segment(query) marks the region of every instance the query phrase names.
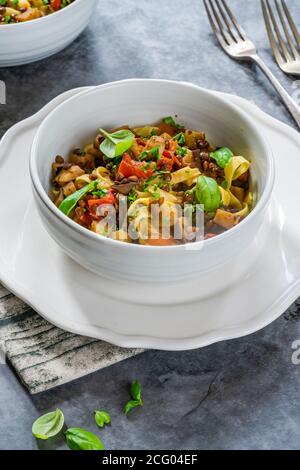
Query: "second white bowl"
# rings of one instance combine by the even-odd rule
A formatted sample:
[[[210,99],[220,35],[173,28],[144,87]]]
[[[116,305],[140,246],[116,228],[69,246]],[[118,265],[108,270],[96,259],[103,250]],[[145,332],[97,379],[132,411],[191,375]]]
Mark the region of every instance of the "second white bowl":
[[[47,16],[27,22],[3,25],[0,25],[0,67],[16,66],[33,62],[45,58],[58,52],[74,41],[87,25],[94,10],[96,8],[97,0],[77,0],[65,8]]]

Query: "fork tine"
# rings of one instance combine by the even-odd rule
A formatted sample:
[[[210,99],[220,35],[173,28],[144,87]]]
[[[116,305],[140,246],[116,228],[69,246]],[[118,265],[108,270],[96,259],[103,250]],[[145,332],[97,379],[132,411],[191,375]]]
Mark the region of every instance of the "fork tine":
[[[290,26],[296,41],[299,49],[300,49],[300,36],[296,26],[292,18],[289,10],[286,4],[285,0],[282,0],[282,5],[284,10]]]
[[[224,26],[220,18],[219,14],[216,9],[214,4],[213,0],[208,0],[208,2],[210,6],[214,16],[218,24],[219,28],[219,30],[225,41],[228,45],[231,45],[233,41],[233,40],[229,34],[224,28]]]
[[[266,5],[265,0],[261,0],[262,9],[268,35],[270,42],[275,58],[277,61],[279,65],[283,65],[285,62],[282,56],[278,46],[273,32],[269,15]]]
[[[300,56],[292,40],[291,36],[287,27],[286,22],[282,13],[282,9],[280,8],[279,1],[277,0],[275,0],[276,8],[286,37],[288,43],[293,55],[295,60],[300,59]]]
[[[223,37],[220,32],[218,28],[213,19],[213,17],[208,6],[207,0],[202,0],[204,1],[204,5],[208,16],[209,21],[214,32],[221,46],[225,49],[228,47],[228,44]]]
[[[227,13],[236,29],[241,39],[246,40],[246,34],[242,27],[240,25],[234,14],[232,12],[225,0],[221,0],[222,3]]]
[[[269,0],[266,0],[267,8],[269,12],[269,15],[271,19],[275,33],[284,57],[287,62],[291,62],[293,60],[284,42],[275,17],[273,11],[269,2]]]
[[[232,28],[229,22],[228,17],[226,13],[220,3],[219,0],[215,0],[215,2],[222,18],[222,19],[226,26],[228,32],[234,41],[234,42],[238,43],[238,39],[232,30]]]

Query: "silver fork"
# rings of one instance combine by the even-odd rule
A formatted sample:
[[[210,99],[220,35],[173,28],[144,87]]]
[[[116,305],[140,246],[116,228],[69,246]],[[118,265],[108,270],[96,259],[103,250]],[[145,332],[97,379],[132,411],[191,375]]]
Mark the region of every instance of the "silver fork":
[[[281,7],[278,0],[275,0],[276,10],[286,39],[286,43],[284,40],[274,13],[271,7],[269,0],[261,0],[262,8],[268,35],[274,56],[280,68],[287,74],[296,75],[300,75],[300,36],[295,24],[286,4],[285,0],[281,0]],[[294,42],[292,36],[294,37],[295,43]]]
[[[226,0],[203,0],[211,26],[221,46],[230,57],[236,60],[246,60],[255,62],[261,69],[270,81],[282,99],[285,105],[300,128],[300,107],[284,88],[258,54],[256,46],[247,36],[245,32],[228,6]]]

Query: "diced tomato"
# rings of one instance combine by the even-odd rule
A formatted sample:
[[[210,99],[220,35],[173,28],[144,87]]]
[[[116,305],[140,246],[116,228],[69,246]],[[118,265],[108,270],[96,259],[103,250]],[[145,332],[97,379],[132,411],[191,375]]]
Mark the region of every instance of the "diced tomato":
[[[167,158],[171,158],[172,156],[171,152],[170,152],[166,150],[163,152],[163,156]]]
[[[89,213],[87,212],[81,216],[79,220],[80,224],[86,227],[89,227],[91,224],[93,220],[93,219]]]
[[[115,197],[113,193],[111,192],[110,191],[107,195],[102,198],[98,199],[89,199],[88,202],[89,209],[91,210],[92,208],[100,206],[100,205],[109,204],[113,205],[115,202]]]
[[[50,4],[52,8],[56,11],[60,9],[62,4],[62,0],[50,0]]]
[[[132,160],[129,154],[124,154],[123,158],[121,162],[118,170],[120,174],[127,178],[131,176],[136,176],[141,179],[148,179],[152,176],[153,172],[153,170],[149,167],[148,169],[147,164],[148,163],[142,162],[138,162],[134,160]]]
[[[173,156],[173,164],[179,168],[183,167],[182,166],[182,164],[179,159],[175,156]]]
[[[172,171],[173,165],[173,160],[169,158],[163,157],[159,159],[157,163],[157,168],[160,170],[168,171]]]

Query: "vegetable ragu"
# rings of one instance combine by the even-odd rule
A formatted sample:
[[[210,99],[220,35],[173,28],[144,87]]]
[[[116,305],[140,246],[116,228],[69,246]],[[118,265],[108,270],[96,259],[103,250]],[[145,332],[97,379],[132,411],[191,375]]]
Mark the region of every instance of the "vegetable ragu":
[[[183,244],[212,238],[237,225],[249,214],[253,206],[253,196],[250,190],[250,162],[243,157],[237,155],[228,147],[216,147],[207,140],[205,132],[187,129],[170,116],[162,119],[158,124],[131,128],[125,126],[111,131],[101,128],[94,141],[83,148],[75,148],[66,160],[58,154],[52,166],[53,176],[52,199],[60,210],[78,224],[100,235],[125,242],[154,246],[162,246]],[[125,206],[126,218],[120,215]]]
[[[70,4],[76,0],[0,0],[0,25],[2,24],[21,23],[40,18],[47,15],[51,14],[62,9],[66,7]]]

